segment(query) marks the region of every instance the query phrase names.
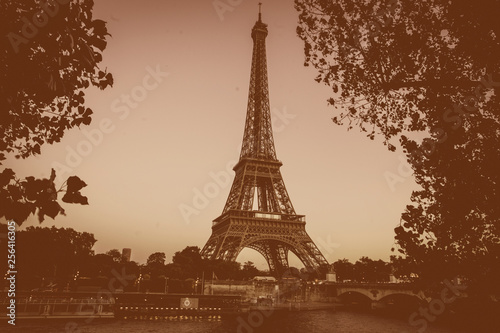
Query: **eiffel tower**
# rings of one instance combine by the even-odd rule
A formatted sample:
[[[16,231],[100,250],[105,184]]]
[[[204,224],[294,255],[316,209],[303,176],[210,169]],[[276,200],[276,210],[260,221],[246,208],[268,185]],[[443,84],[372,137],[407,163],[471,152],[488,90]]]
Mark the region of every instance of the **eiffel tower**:
[[[280,171],[282,164],[277,158],[273,138],[269,100],[265,43],[265,39],[268,34],[267,25],[262,22],[259,7],[259,17],[252,30],[253,50],[248,103],[242,148],[239,161],[233,168],[236,174],[222,214],[213,221],[212,233],[201,253],[204,258],[234,261],[243,248],[251,248],[262,254],[268,263],[271,274],[280,278],[288,267],[288,256],[289,250],[298,257],[307,269],[318,270],[323,267],[327,267],[328,263],[305,230],[305,216],[296,214],[286,189]]]

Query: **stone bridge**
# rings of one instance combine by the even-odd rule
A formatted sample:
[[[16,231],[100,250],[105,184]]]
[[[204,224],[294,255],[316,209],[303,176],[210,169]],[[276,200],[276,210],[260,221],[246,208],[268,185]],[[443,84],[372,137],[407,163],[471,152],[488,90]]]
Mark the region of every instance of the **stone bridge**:
[[[342,295],[356,293],[367,297],[373,301],[379,301],[389,296],[398,295],[405,295],[425,300],[426,298],[422,291],[415,292],[413,284],[397,283],[336,283],[331,285],[336,292],[336,297],[341,297]]]
[[[430,298],[426,297],[422,291],[414,291],[414,284],[400,283],[326,283],[321,285],[314,285],[309,291],[309,295],[312,300],[334,301],[346,304],[362,304],[373,307],[379,307],[391,304],[397,304],[408,303],[417,304],[430,301]]]

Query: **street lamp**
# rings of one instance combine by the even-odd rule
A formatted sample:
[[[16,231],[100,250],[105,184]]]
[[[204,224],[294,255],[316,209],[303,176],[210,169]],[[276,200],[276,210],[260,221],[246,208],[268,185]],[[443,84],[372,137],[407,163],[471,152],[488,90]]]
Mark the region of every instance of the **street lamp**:
[[[136,282],[137,282],[137,291],[140,292],[140,286],[142,278],[142,274],[139,274],[139,276]]]

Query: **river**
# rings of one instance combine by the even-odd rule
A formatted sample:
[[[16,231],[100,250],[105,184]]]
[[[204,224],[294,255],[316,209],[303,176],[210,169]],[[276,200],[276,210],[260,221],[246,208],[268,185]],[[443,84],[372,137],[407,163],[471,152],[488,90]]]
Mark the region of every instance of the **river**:
[[[192,318],[151,320],[93,320],[89,323],[85,323],[85,319],[66,320],[26,320],[18,319],[16,327],[0,331],[8,333],[15,332],[38,333],[143,333],[254,333],[369,333],[411,333],[418,332],[416,327],[411,327],[407,320],[386,317],[367,312],[329,311],[310,311],[273,313],[268,316],[262,313],[244,314],[238,317],[207,319]],[[420,333],[442,333],[463,332],[458,330],[440,327],[434,327],[430,325]]]

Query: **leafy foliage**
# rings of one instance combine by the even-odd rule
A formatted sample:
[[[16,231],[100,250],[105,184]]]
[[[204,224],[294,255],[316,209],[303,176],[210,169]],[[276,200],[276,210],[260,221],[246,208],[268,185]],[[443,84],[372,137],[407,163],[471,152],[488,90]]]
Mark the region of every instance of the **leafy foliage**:
[[[334,123],[352,128],[357,127],[371,139],[380,136],[391,151],[397,149],[394,140],[398,139],[414,172],[415,180],[423,189],[414,192],[395,232],[399,251],[409,257],[418,269],[418,276],[430,283],[459,275],[467,279],[471,293],[500,294],[500,289],[494,281],[500,279],[500,202],[498,166],[500,162],[500,109],[499,105],[500,27],[496,16],[500,8],[500,2],[493,0],[480,2],[427,0],[419,2],[370,0],[359,1],[345,0],[324,1],[320,0],[295,0],[300,22],[296,32],[305,44],[306,65],[313,65],[318,71],[317,81],[332,87],[332,96],[327,102],[341,111],[333,119]]]
[[[346,259],[340,259],[333,263],[334,270],[337,276],[337,280],[342,282],[343,281],[381,283],[389,282],[389,275],[391,274],[392,266],[388,263],[381,260],[373,260],[365,256],[362,257],[353,264]]]
[[[89,125],[93,111],[85,105],[85,89],[92,85],[103,90],[114,83],[112,75],[98,66],[102,59],[102,52],[107,44],[106,39],[109,34],[104,21],[92,18],[93,0],[74,0],[62,5],[58,1],[22,0],[8,0],[0,2],[0,97],[0,161],[5,160],[7,154],[14,154],[16,158],[24,158],[41,153],[41,147],[46,143],[50,144],[60,141],[66,131],[76,126]],[[16,180],[12,170],[6,168],[1,175],[1,186],[2,216],[14,219],[19,225],[38,209],[39,222],[43,221],[45,215],[53,218],[64,211],[55,199],[54,171],[49,179],[36,179],[29,177],[24,181]],[[67,190],[63,202],[88,204],[87,199],[78,193],[86,184],[77,177],[70,177],[67,182]]]
[[[122,256],[119,250],[117,249],[111,249],[105,253],[105,255],[111,257],[113,262],[116,263],[120,263],[122,260]]]
[[[65,215],[65,211],[60,205],[57,200],[58,192],[66,192],[62,200],[66,202],[88,204],[87,198],[81,195],[80,190],[87,185],[76,176],[69,177],[68,181],[57,191],[54,182],[56,176],[53,168],[49,179],[36,179],[33,177],[28,177],[24,180],[16,179],[12,169],[6,168],[0,174],[0,217],[4,217],[8,220],[13,220],[20,225],[32,214],[38,209],[38,218],[40,222],[44,221],[46,215],[53,219],[59,214]],[[68,201],[69,197],[72,201]]]
[[[96,240],[92,234],[85,232],[79,232],[69,228],[59,228],[53,227],[49,228],[33,227],[28,227],[27,230],[16,232],[16,266],[19,272],[17,286],[17,290],[28,290],[35,288],[42,287],[50,282],[58,284],[59,289],[64,287],[68,281],[72,281],[77,271],[87,263],[94,254],[92,248],[95,244]],[[6,261],[0,268],[6,268]]]
[[[306,66],[312,64],[319,72],[316,81],[330,85],[335,95],[327,101],[343,111],[333,119],[336,124],[347,124],[350,129],[356,125],[372,139],[377,134],[382,134],[387,145],[392,137],[408,131],[422,131],[433,127],[435,121],[441,117],[444,110],[434,99],[440,95],[453,95],[453,100],[444,103],[459,102],[472,93],[484,75],[497,69],[499,45],[497,37],[500,31],[494,14],[499,5],[497,1],[488,1],[481,5],[459,2],[448,3],[437,0],[431,0],[407,3],[395,0],[384,1],[376,0],[353,1],[349,0],[321,1],[295,0],[296,7],[300,14],[300,24],[297,29],[298,36],[305,42]],[[484,100],[479,103],[484,106]]]

